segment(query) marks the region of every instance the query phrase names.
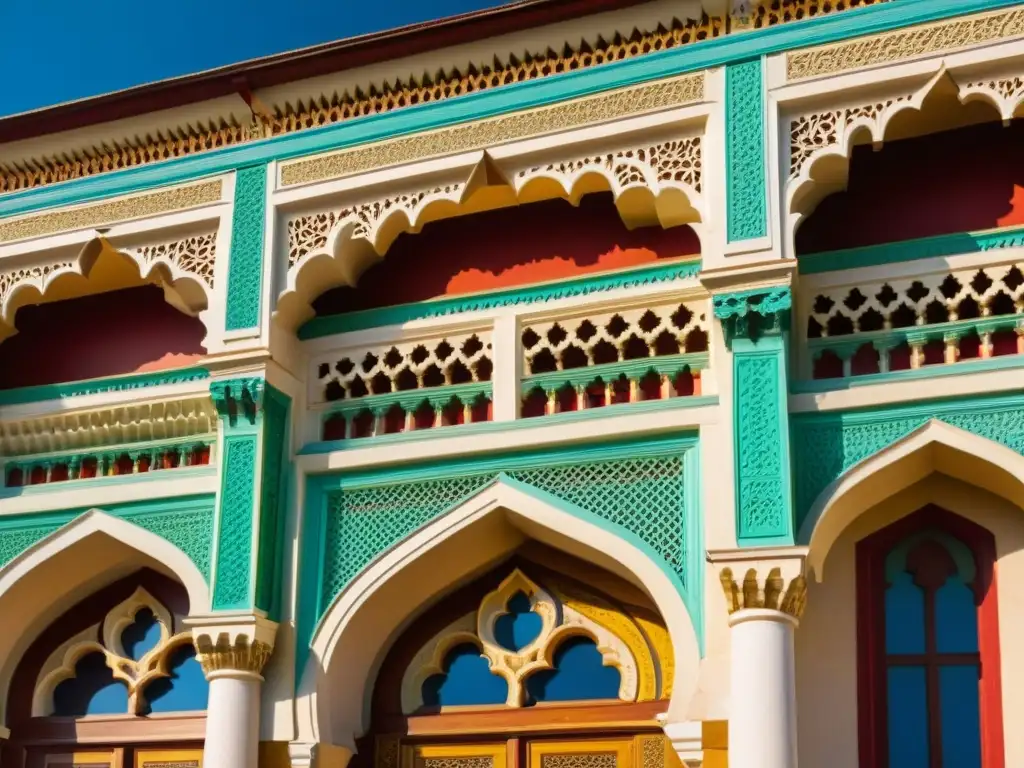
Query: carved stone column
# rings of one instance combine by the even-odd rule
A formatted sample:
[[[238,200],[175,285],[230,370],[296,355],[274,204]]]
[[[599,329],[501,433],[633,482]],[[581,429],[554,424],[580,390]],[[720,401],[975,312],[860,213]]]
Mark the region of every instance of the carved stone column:
[[[731,631],[731,662],[728,749],[729,768],[797,768],[797,719],[795,681],[794,633],[806,604],[806,583],[803,571],[807,550],[802,547],[773,549],[748,549],[709,553],[709,558],[718,569],[726,600]]]
[[[192,629],[198,659],[210,684],[207,711],[207,733],[204,748],[204,764],[221,768],[250,768],[258,763],[260,699],[263,669],[272,652],[277,625],[261,616],[252,614],[236,615],[217,614],[204,617],[191,617],[187,623]]]

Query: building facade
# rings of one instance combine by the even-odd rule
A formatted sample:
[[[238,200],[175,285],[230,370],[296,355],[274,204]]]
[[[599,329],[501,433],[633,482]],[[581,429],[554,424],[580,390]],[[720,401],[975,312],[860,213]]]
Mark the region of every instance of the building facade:
[[[1024,733],[1006,726],[1024,711],[1024,661],[1008,650],[1024,642],[1024,617],[1012,587],[1024,574],[1024,5],[1002,0],[767,0],[730,6],[717,0],[528,3],[0,121],[0,764],[5,768],[95,767],[540,768],[956,768],[1024,766]]]

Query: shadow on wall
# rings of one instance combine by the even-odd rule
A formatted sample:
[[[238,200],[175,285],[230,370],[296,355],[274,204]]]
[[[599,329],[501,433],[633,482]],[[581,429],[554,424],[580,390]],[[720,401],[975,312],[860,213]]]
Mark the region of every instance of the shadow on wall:
[[[886,142],[881,150],[873,151],[870,145],[856,146],[851,157],[848,188],[825,199],[796,232],[796,253],[815,253],[938,235],[1024,224],[1024,119],[1017,119],[1005,127],[999,122],[982,124],[910,139]]]
[[[207,332],[201,320],[183,314],[166,302],[161,287],[149,285],[80,298],[20,308],[15,321],[20,332],[0,343],[0,389],[39,385],[179,367],[192,363],[206,354],[202,342]]]
[[[585,196],[577,207],[564,200],[540,202],[427,224],[420,234],[402,234],[390,248],[385,258],[362,275],[357,288],[344,287],[327,291],[313,303],[318,316],[322,316],[395,305],[448,296],[513,287],[636,266],[701,253],[697,234],[688,226],[672,228],[647,227],[629,231],[622,222],[609,192]]]

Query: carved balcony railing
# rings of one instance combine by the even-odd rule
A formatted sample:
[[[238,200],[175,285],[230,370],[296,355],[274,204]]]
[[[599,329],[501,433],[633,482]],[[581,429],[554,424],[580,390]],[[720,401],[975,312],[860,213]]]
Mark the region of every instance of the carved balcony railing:
[[[337,348],[313,354],[308,402],[313,415],[307,435],[314,441],[348,441],[494,422],[502,422],[658,400],[678,399],[702,394],[701,375],[709,366],[709,307],[707,297],[679,299],[679,293],[648,289],[615,301],[586,302],[572,297],[533,311],[502,308],[465,320],[446,318],[403,327],[394,326],[339,334]]]
[[[580,314],[531,323],[524,328],[521,337],[526,375],[521,383],[523,417],[535,417],[570,411],[580,411],[620,404],[701,394],[700,374],[708,365],[707,309],[701,301],[682,303],[677,301],[653,306],[642,306],[595,314]]]
[[[216,441],[214,434],[203,437],[192,436],[177,440],[98,448],[94,449],[10,457],[3,462],[3,473],[6,487],[11,488],[68,482],[107,477],[152,473],[210,464]]]
[[[812,379],[833,379],[957,364],[963,362],[1024,353],[1024,262],[976,264],[976,257],[969,257],[970,264],[927,274],[913,274],[911,268],[893,279],[833,286],[805,294],[808,361],[807,372]]]
[[[360,438],[485,421],[492,419],[490,378],[493,370],[491,331],[485,327],[469,330],[443,332],[382,343],[349,347],[321,356],[316,363],[316,390],[311,393],[311,403],[322,402],[321,439],[332,440]]]

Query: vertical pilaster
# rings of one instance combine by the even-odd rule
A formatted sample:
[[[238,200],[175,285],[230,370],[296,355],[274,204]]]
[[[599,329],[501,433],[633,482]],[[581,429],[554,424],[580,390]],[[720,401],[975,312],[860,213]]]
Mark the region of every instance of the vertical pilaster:
[[[768,216],[764,64],[761,57],[748,61],[727,65],[725,70],[726,116],[726,136],[727,252],[751,251],[769,247],[765,240],[769,237]]]
[[[761,546],[793,543],[793,516],[788,409],[787,361],[785,332],[791,301],[788,285],[714,296],[715,314],[722,322],[733,356],[733,413],[736,491],[736,521],[737,541],[742,546]]]
[[[225,322],[225,329],[231,336],[251,329],[256,336],[260,325],[264,268],[263,259],[267,210],[267,165],[257,165],[240,168],[236,173]]]
[[[259,378],[240,378],[212,382],[211,391],[220,416],[222,436],[221,486],[218,498],[212,608],[216,611],[261,610],[276,618],[279,599],[279,582],[283,553],[279,552],[283,470],[289,399]]]

